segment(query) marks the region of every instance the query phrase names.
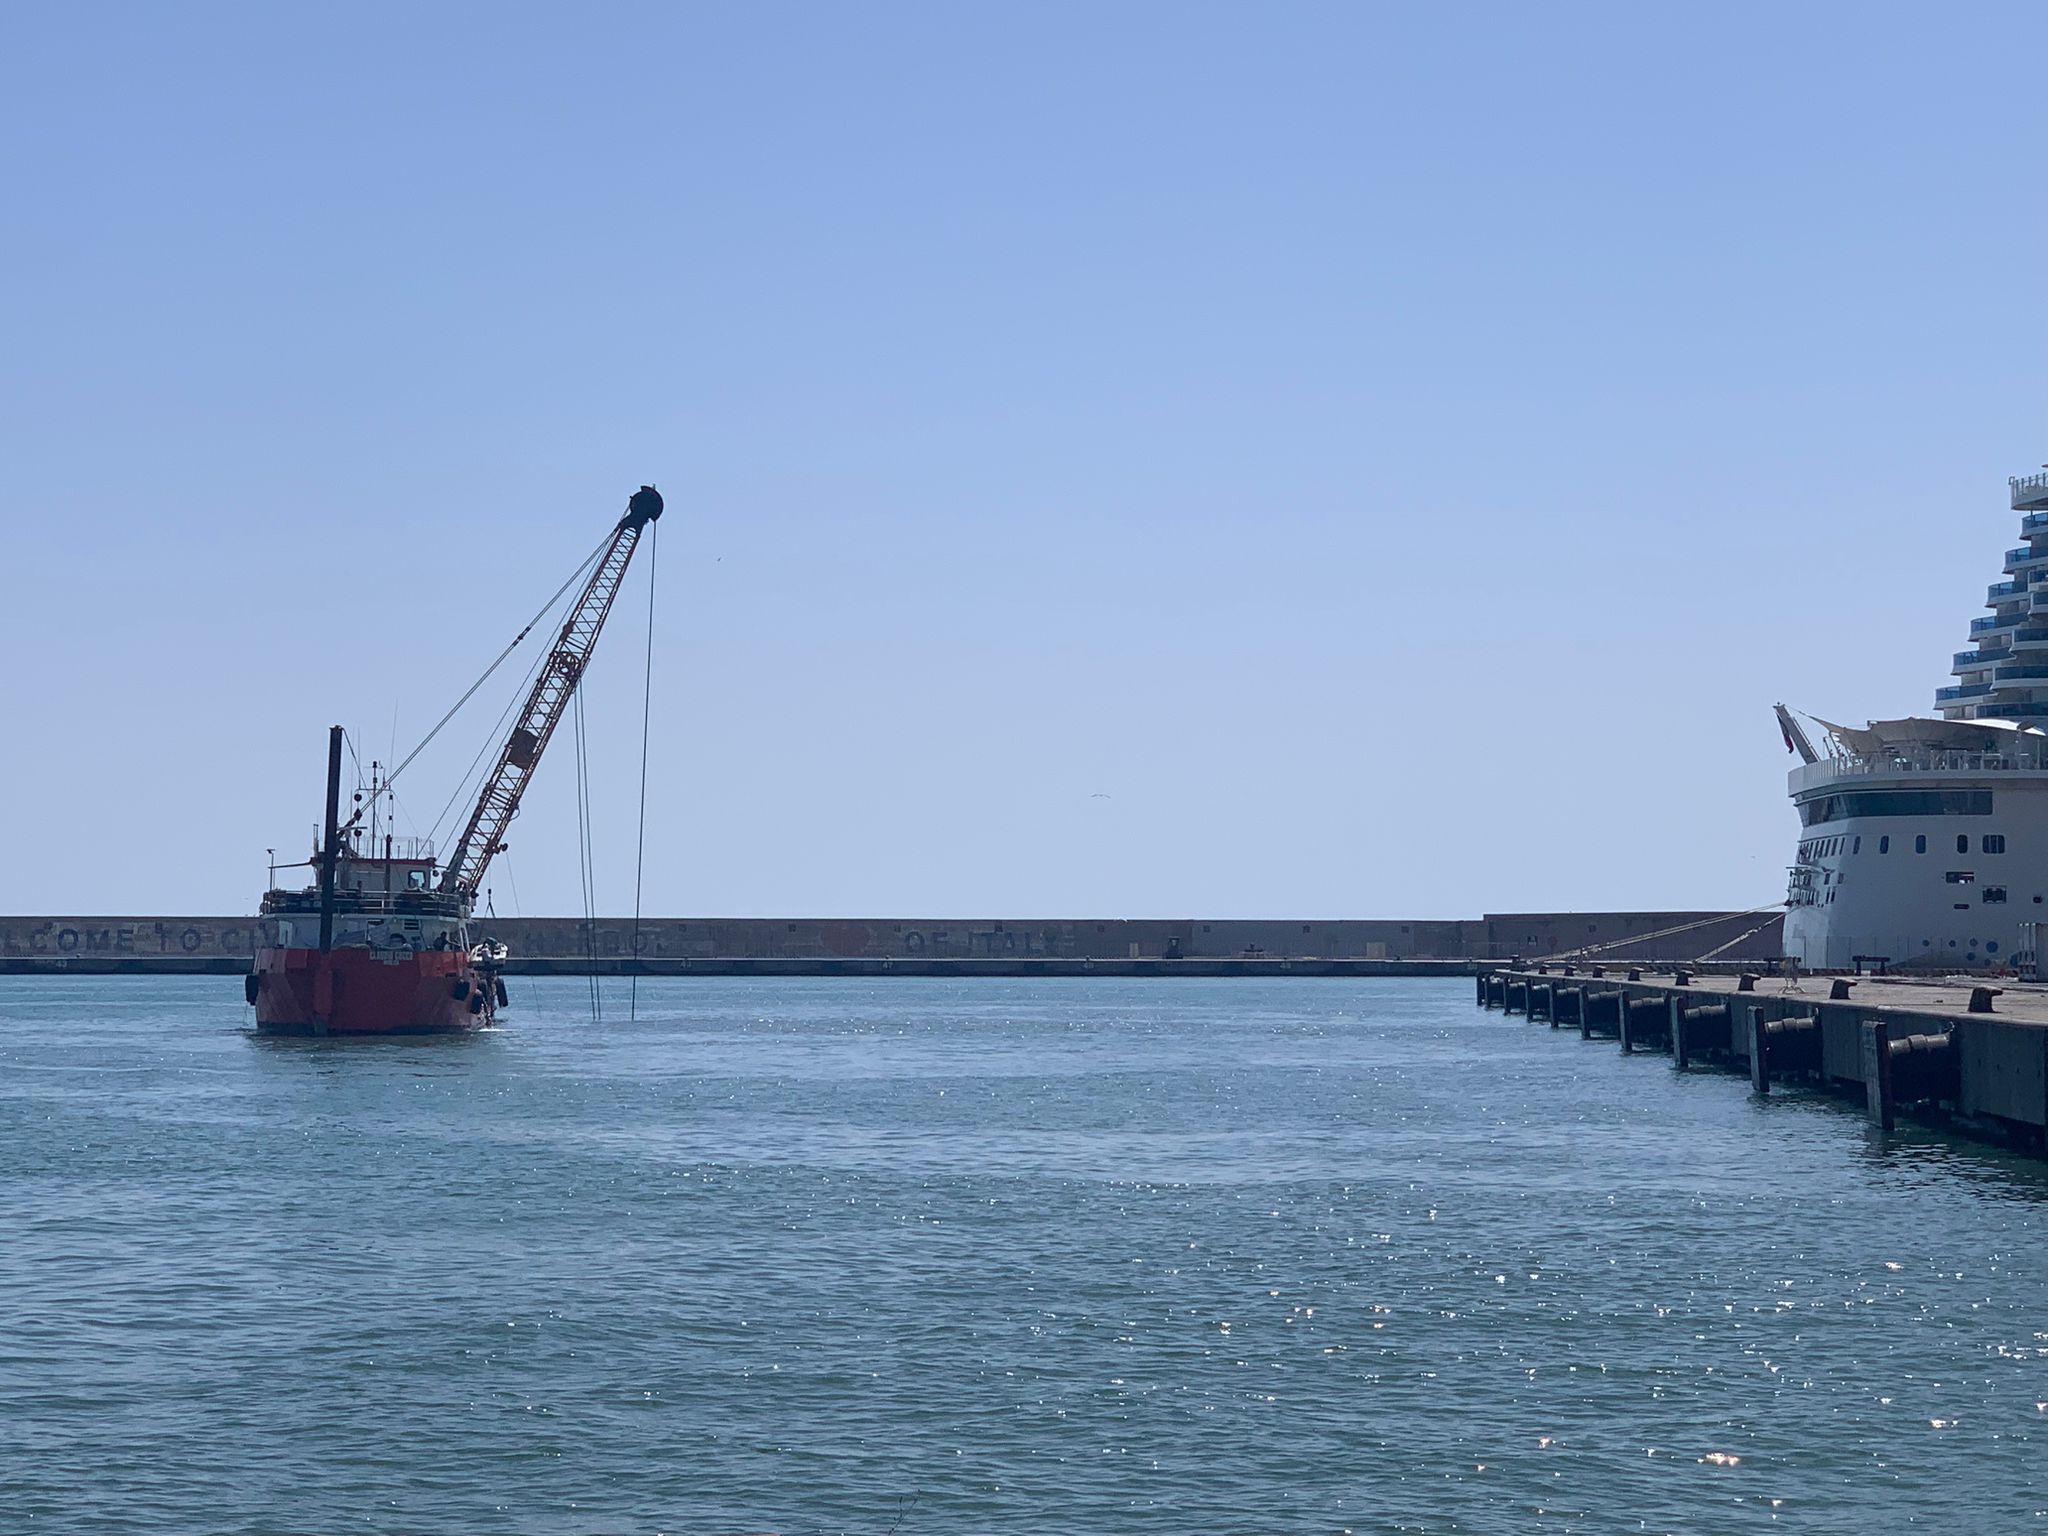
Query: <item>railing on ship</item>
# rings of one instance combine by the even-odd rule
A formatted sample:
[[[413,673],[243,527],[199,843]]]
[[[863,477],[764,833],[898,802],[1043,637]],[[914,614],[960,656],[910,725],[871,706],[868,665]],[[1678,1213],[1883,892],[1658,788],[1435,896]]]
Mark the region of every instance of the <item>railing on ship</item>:
[[[336,910],[345,914],[390,914],[410,916],[442,916],[458,913],[463,898],[428,889],[394,890],[390,891],[342,889],[336,892]],[[274,890],[266,894],[262,905],[265,913],[316,913],[321,909],[317,888],[303,890]]]
[[[387,860],[414,862],[432,862],[436,851],[434,841],[426,837],[380,835],[373,838],[366,829],[358,828],[352,832],[347,851],[350,857],[366,862]]]
[[[1794,792],[1840,778],[1870,775],[1924,773],[1941,774],[1992,772],[2048,772],[2048,739],[2044,739],[2038,751],[2031,753],[1999,753],[1951,751],[1888,754],[1872,757],[1856,756],[1830,757],[1795,769]]]

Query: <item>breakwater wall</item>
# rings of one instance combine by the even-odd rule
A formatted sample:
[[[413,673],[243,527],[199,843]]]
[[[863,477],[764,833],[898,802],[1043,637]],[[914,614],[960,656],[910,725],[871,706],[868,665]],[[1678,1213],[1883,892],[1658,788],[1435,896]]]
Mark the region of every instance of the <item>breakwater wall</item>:
[[[1802,979],[1696,974],[1681,968],[1660,976],[1643,968],[1484,969],[1476,981],[1478,1004],[1588,1039],[1614,1040],[1622,1052],[1667,1052],[1676,1071],[1713,1066],[1744,1074],[1757,1094],[1801,1087],[1846,1095],[1887,1131],[1902,1114],[1944,1123],[1965,1132],[2042,1151],[2048,1131],[2048,986],[1972,977],[1920,978],[1809,976]]]
[[[1718,961],[1765,965],[1778,956],[1781,918],[1689,912],[1492,914],[1464,920],[670,918],[604,919],[489,917],[476,919],[475,927],[510,946],[513,972],[611,971],[638,964],[649,972],[832,974],[876,971],[981,974],[1108,974],[1111,966],[1146,975],[1172,965],[1189,974],[1250,974],[1281,966],[1302,973],[1425,974],[1591,947],[1606,956],[1646,963],[1691,961],[1712,953]],[[258,923],[244,916],[0,916],[0,971],[110,971],[232,973],[247,970],[257,942]]]

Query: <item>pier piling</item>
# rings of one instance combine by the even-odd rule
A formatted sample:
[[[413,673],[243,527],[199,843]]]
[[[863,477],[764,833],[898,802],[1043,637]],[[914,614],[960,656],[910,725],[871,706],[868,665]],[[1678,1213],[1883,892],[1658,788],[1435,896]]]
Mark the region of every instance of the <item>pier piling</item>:
[[[1620,1020],[1625,994],[1619,990],[1604,990],[1599,992],[1587,991],[1583,993],[1579,1024],[1582,1038],[1591,1038],[1596,1031],[1602,1034],[1620,1034]]]
[[[1623,997],[1618,1016],[1620,1042],[1623,1053],[1630,1053],[1648,1044],[1662,1044],[1666,1037],[1666,1030],[1671,1008],[1664,999],[1656,997],[1640,998]]]
[[[1750,1011],[1750,1067],[1753,1089],[1759,1093],[1768,1094],[1773,1076],[1818,1069],[1821,1046],[1821,1023],[1818,1013],[1772,1018],[1764,1005],[1753,1005]]]
[[[1565,1022],[1578,1023],[1584,1016],[1587,989],[1582,985],[1563,989],[1554,995],[1550,1026],[1555,1031]]]
[[[1853,1001],[1791,990],[1766,996],[1757,991],[1754,973],[1707,975],[1691,971],[1682,989],[1676,979],[1587,985],[1498,971],[1475,994],[1491,1008],[1507,1004],[1554,1029],[1575,1025],[1583,1038],[1614,1036],[1627,1053],[1669,1045],[1675,1069],[1687,1072],[1714,1059],[1749,1075],[1756,1093],[1797,1077],[1825,1090],[1853,1093],[1874,1123],[1890,1128],[1902,1107],[1926,1106],[1952,1117],[1955,1125],[2000,1139],[2048,1146],[2048,990],[2008,987],[2001,998],[2006,1010],[1987,1014],[1968,988],[1943,994],[1924,983],[1863,978]]]

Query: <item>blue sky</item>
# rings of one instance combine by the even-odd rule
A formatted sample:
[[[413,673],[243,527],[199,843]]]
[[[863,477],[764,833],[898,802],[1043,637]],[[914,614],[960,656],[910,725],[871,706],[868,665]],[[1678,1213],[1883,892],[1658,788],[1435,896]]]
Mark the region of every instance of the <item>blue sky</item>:
[[[1795,835],[1772,701],[1848,720],[1926,710],[2015,530],[2002,481],[2048,458],[2042,306],[2038,7],[1114,5],[13,7],[0,20],[0,121],[10,152],[0,240],[1,911],[247,911],[270,845],[299,851],[317,814],[325,725],[349,723],[376,756],[420,733],[594,542],[643,478],[664,488],[647,907],[684,914],[1448,916],[1524,908],[1752,905],[1778,898]],[[590,679],[600,906],[630,906],[643,590],[635,585]],[[494,883],[500,909],[576,909],[572,763],[548,763]],[[409,813],[429,823],[497,710],[410,772]]]

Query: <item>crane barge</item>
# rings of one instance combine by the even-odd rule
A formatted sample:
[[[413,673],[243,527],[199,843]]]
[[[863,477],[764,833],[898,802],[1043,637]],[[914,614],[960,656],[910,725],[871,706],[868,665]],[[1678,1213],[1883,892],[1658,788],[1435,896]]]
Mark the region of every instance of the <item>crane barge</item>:
[[[552,736],[574,697],[644,530],[661,516],[664,502],[653,486],[642,486],[591,563],[592,569],[539,669],[450,855],[438,863],[432,842],[384,833],[375,821],[364,828],[362,796],[346,822],[341,818],[342,727],[330,729],[322,838],[310,863],[317,878],[303,890],[270,889],[262,899],[259,944],[245,990],[261,1031],[286,1034],[367,1035],[460,1031],[490,1027],[506,997],[501,976],[504,947],[472,937],[470,919],[483,879]],[[370,806],[376,806],[381,787],[373,784]]]

